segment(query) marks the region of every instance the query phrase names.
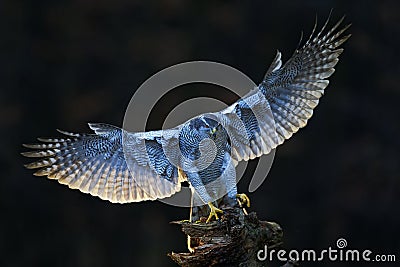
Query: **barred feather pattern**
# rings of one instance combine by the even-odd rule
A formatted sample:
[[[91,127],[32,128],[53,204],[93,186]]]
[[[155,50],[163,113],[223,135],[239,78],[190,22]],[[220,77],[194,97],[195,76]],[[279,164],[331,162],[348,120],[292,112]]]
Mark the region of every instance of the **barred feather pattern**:
[[[282,67],[281,56],[279,50],[270,68],[259,87],[267,99],[271,108],[274,117],[276,130],[278,138],[278,144],[283,143],[285,139],[289,138],[301,128],[305,126],[313,114],[313,110],[318,104],[329,82],[328,78],[335,72],[334,66],[338,63],[339,56],[344,50],[338,47],[343,44],[352,34],[342,35],[352,24],[345,25],[342,29],[337,30],[345,18],[343,16],[329,31],[325,32],[326,27],[329,21],[329,18],[319,32],[315,34],[317,24],[316,22],[311,35],[302,48],[295,51],[294,55]]]
[[[235,103],[219,112],[202,114],[172,129],[137,133],[128,133],[117,127],[105,124],[88,124],[95,134],[79,134],[60,131],[64,138],[39,138],[40,143],[24,145],[34,151],[23,152],[24,156],[39,159],[35,162],[25,165],[28,169],[37,169],[35,175],[48,177],[68,186],[113,202],[121,203],[142,201],[168,197],[180,190],[180,182],[187,179],[198,195],[205,203],[220,193],[220,188],[234,198],[236,194],[235,166],[242,160],[246,161],[270,152],[307,124],[321,98],[343,50],[340,46],[351,36],[342,34],[351,26],[349,24],[338,31],[344,17],[329,30],[325,31],[329,18],[320,31],[316,33],[316,23],[309,38],[301,48],[297,50],[286,63],[282,64],[281,53],[278,51],[261,84]],[[204,125],[198,122],[207,122],[204,116],[219,123],[224,130],[215,132],[216,147],[222,151],[216,151],[217,156],[209,167],[196,172],[186,172],[186,178],[179,174],[183,170],[187,170],[201,156],[197,145],[202,139],[198,132]],[[176,166],[180,166],[180,172]],[[123,137],[127,139],[122,142]]]
[[[122,146],[122,130],[117,127],[105,124],[97,124],[93,123],[89,125],[97,134],[76,134],[63,131],[59,131],[67,138],[39,138],[40,144],[24,144],[24,146],[35,151],[22,152],[23,156],[40,159],[24,166],[29,169],[38,169],[33,175],[40,176],[46,176],[70,187],[115,203],[122,203],[156,199],[170,196],[181,189],[176,167],[171,165],[167,160],[162,158],[162,149],[155,137],[149,136],[145,142],[149,154],[157,154],[157,162],[153,161],[144,166],[135,162],[131,169],[133,173],[128,169]],[[141,181],[139,185],[136,181]]]

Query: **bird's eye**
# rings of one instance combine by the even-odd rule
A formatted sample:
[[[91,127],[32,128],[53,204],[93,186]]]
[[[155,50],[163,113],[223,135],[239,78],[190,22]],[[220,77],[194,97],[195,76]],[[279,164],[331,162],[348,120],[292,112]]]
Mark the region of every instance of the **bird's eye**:
[[[215,134],[216,130],[217,132],[217,127],[213,128],[210,128],[210,134]]]

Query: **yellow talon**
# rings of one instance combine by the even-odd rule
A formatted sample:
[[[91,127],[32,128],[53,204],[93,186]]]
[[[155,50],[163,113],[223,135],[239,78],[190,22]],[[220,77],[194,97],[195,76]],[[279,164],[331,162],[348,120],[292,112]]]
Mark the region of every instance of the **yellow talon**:
[[[208,204],[211,210],[210,211],[209,217],[208,218],[206,222],[207,223],[211,221],[212,217],[215,217],[218,221],[218,217],[217,213],[223,213],[223,211],[222,210],[217,208],[210,202]]]
[[[241,207],[245,206],[250,207],[250,200],[247,195],[242,193],[243,194],[237,194],[236,196]]]

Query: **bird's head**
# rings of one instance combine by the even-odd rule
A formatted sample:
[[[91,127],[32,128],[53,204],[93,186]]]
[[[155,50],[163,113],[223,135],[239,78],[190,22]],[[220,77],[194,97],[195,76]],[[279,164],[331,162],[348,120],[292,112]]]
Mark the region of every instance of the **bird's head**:
[[[217,121],[207,117],[201,116],[196,118],[195,118],[190,122],[192,129],[198,132],[201,137],[206,138],[215,138],[219,131],[223,128],[221,124]]]

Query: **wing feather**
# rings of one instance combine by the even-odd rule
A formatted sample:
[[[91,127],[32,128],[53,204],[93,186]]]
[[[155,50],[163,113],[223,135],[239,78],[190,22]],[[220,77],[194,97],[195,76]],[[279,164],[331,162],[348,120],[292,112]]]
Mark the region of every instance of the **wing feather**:
[[[138,134],[130,133],[127,145],[132,153],[129,158],[132,166],[128,167],[124,152],[122,141],[122,129],[106,124],[88,124],[95,134],[78,134],[60,131],[67,138],[40,138],[41,144],[29,144],[23,146],[36,150],[21,153],[27,157],[39,158],[37,161],[24,165],[30,169],[38,169],[34,174],[38,176],[46,176],[70,187],[112,202],[121,203],[142,201],[168,197],[180,190],[180,184],[176,167],[170,164],[166,159],[161,146],[153,146],[152,160],[156,161],[156,165],[142,154],[143,150],[140,144],[145,145],[145,142],[158,144],[156,138],[162,138],[162,134],[155,132],[142,133]]]
[[[236,162],[255,158],[268,153],[289,138],[301,128],[305,126],[312,116],[313,112],[329,83],[328,78],[335,72],[334,68],[343,49],[339,48],[351,35],[342,35],[351,25],[347,25],[341,29],[337,30],[343,21],[343,17],[326,34],[324,32],[328,24],[328,20],[316,35],[316,23],[311,35],[302,48],[298,49],[286,63],[282,65],[281,53],[278,51],[261,84],[247,95],[232,105],[220,112],[212,113],[227,128],[232,145],[232,157]],[[243,116],[244,113],[251,114],[247,109],[252,111],[251,118]],[[252,122],[255,116],[257,123]]]

